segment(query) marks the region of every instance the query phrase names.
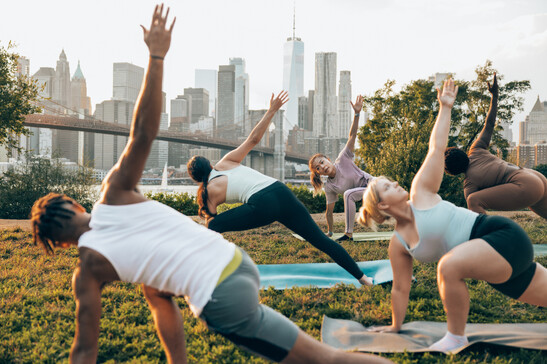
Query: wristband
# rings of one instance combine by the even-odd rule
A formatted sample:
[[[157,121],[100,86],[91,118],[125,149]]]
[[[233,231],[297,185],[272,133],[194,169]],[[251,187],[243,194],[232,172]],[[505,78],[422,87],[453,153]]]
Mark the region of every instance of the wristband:
[[[356,113],[355,112],[355,117],[359,117],[360,113],[360,112]]]
[[[155,59],[164,60],[164,57],[154,55],[150,55],[150,58]]]

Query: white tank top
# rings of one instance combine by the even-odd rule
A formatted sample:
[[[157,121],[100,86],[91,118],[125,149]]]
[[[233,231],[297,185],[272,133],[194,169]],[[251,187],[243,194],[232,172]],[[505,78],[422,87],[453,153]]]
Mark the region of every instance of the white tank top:
[[[241,165],[240,166],[224,171],[212,170],[209,177],[209,181],[216,177],[224,175],[227,176],[228,180],[226,194],[226,203],[235,203],[240,202],[247,203],[249,198],[255,193],[276,182],[277,180],[271,177],[265,175],[251,168]]]
[[[100,253],[112,264],[121,280],[133,283],[142,283],[162,291],[185,297],[192,312],[198,316],[211,297],[212,293],[223,270],[233,257],[235,252],[235,245],[227,241],[219,234],[208,229],[175,210],[156,201],[147,201],[141,203],[126,205],[115,205],[95,204],[91,215],[90,230],[80,237],[78,246],[92,249]]]

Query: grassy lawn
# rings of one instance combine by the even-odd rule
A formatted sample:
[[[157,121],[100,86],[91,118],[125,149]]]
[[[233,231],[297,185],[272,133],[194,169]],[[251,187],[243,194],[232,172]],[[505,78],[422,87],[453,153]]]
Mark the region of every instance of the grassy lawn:
[[[71,275],[77,261],[77,250],[58,251],[54,257],[46,257],[39,248],[33,246],[30,234],[26,231],[17,228],[0,231],[0,363],[50,363],[67,362],[75,328],[74,321],[75,306],[71,289]],[[319,340],[322,316],[355,320],[366,325],[391,323],[390,294],[391,286],[388,284],[367,289],[358,289],[342,285],[329,289],[306,289],[298,288],[281,291],[270,289],[261,292],[261,301],[286,315],[308,333]],[[155,332],[151,316],[139,287],[131,284],[117,283],[104,288],[98,363],[150,363],[165,362],[165,356]],[[328,262],[329,258],[309,244],[293,238],[290,231],[277,223],[267,227],[244,232],[224,234],[226,238],[245,249],[257,264],[287,263]],[[469,281],[471,304],[469,323],[517,323],[547,322],[547,310],[516,302],[495,291],[485,282]],[[209,332],[204,324],[193,317],[183,299],[177,299],[184,316],[188,357],[191,363],[264,363],[265,361],[239,349],[220,336]],[[391,354],[386,356],[399,363],[541,363],[547,362],[546,353],[484,345],[476,345],[453,357],[442,354]],[[435,264],[415,264],[414,271],[417,281],[412,288],[406,321],[424,320],[433,321],[445,321],[445,315],[437,289]],[[387,241],[375,242],[347,242],[342,244],[357,261],[387,259]],[[521,212],[512,216],[531,236],[533,243],[547,243],[547,222],[536,217]],[[343,223],[337,223],[335,231],[343,231]],[[536,260],[547,266],[547,256]],[[361,226],[356,231],[366,231]]]

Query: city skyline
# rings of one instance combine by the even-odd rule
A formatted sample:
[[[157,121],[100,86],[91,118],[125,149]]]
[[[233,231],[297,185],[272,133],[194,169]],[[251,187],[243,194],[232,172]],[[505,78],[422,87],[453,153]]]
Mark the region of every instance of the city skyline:
[[[338,70],[351,70],[353,98],[359,93],[370,95],[389,79],[395,79],[399,87],[415,79],[425,79],[436,72],[454,72],[458,78],[474,79],[474,68],[490,58],[500,73],[506,76],[503,81],[529,79],[533,88],[525,95],[524,111],[517,114],[512,127],[515,140],[518,135],[518,123],[530,112],[538,95],[543,100],[547,99],[547,70],[544,65],[547,54],[547,2],[528,0],[515,5],[507,1],[487,1],[476,4],[472,1],[416,1],[411,4],[397,0],[377,4],[354,1],[296,1],[296,32],[305,42],[304,93],[314,89],[314,61],[316,52],[336,52],[338,56]],[[30,74],[34,74],[40,67],[54,67],[60,52],[64,50],[73,71],[79,59],[93,107],[100,102],[111,99],[113,63],[126,61],[145,68],[147,52],[138,23],[148,26],[146,15],[155,2],[142,0],[129,3],[124,1],[85,3],[57,0],[46,2],[24,1],[6,3],[0,19],[1,45],[5,47],[10,40],[18,44],[16,51],[30,60]],[[292,34],[293,14],[293,1],[282,1],[275,4],[239,0],[227,4],[215,1],[188,3],[164,2],[178,18],[170,53],[167,58],[164,88],[168,99],[175,99],[185,88],[194,86],[195,69],[216,69],[235,57],[244,57],[250,79],[249,109],[266,108],[271,94],[282,89],[283,45]],[[451,45],[443,48],[441,41],[446,41]],[[25,16],[24,27],[19,21]]]

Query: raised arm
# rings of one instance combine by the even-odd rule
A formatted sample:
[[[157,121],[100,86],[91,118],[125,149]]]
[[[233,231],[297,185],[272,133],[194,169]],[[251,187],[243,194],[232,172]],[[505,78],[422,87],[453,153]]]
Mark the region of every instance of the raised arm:
[[[106,186],[106,194],[110,188],[113,195],[123,191],[133,191],[140,179],[153,142],[158,132],[162,105],[162,93],[163,61],[170,45],[172,29],[175,23],[175,18],[170,27],[166,29],[166,24],[169,8],[163,16],[163,5],[155,7],[151,25],[149,30],[143,26],[144,40],[149,49],[150,54],[148,66],[145,77],[135,108],[128,142],[117,163],[111,170],[103,183],[103,190]]]
[[[261,140],[269,126],[272,119],[275,114],[288,100],[288,93],[285,91],[281,91],[278,96],[274,98],[274,94],[272,94],[270,102],[270,108],[253,129],[247,138],[239,147],[225,155],[217,164],[216,166],[220,166],[225,163],[241,163],[247,155]]]
[[[484,126],[481,132],[476,140],[472,145],[470,149],[478,148],[487,149],[490,143],[494,128],[495,127],[498,104],[499,89],[496,75],[494,72],[494,76],[492,86],[488,81],[488,89],[491,94],[491,101],[490,106]]]
[[[437,95],[440,106],[439,113],[434,126],[432,130],[429,142],[429,150],[423,163],[413,180],[411,188],[410,197],[413,202],[418,205],[429,204],[431,196],[436,196],[441,184],[444,172],[444,154],[447,144],[450,127],[451,111],[457,94],[458,88],[451,79],[445,81],[442,91],[437,88]]]
[[[363,98],[360,94],[359,96],[357,96],[355,104],[350,101],[350,103],[355,113],[353,121],[350,130],[348,140],[346,146],[349,150],[353,152],[355,147],[355,142],[356,140],[359,121],[360,112],[363,107]]]

